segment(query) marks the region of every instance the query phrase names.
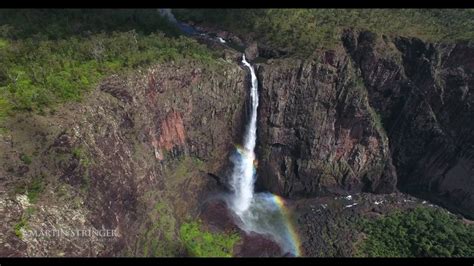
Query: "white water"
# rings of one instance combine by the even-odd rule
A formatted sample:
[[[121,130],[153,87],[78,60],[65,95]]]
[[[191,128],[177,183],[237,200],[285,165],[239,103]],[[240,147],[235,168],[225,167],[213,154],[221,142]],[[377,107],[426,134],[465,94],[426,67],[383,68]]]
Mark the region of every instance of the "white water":
[[[163,9],[158,9],[159,14],[167,19],[171,22],[175,24],[177,24],[178,23],[174,15],[171,11],[171,9],[167,8],[161,8]]]
[[[256,171],[254,165],[256,158],[254,150],[256,145],[257,119],[257,110],[259,102],[258,93],[258,81],[254,69],[247,61],[244,54],[241,62],[250,70],[251,76],[251,113],[249,122],[245,130],[243,144],[243,148],[237,148],[239,155],[231,157],[234,167],[230,182],[233,192],[228,203],[231,208],[240,219],[239,227],[247,232],[254,232],[269,236],[279,243],[284,253],[288,252],[295,255],[299,255],[295,242],[290,233],[281,209],[275,203],[275,196],[270,193],[254,193],[254,184],[256,176]],[[207,35],[177,21],[169,9],[164,9],[159,12],[178,26],[183,31],[191,35]],[[217,39],[222,43],[226,42],[223,38]]]
[[[257,131],[257,110],[259,102],[258,93],[258,81],[254,69],[246,60],[245,55],[243,55],[242,62],[250,71],[251,75],[251,88],[250,92],[251,104],[251,112],[249,122],[245,130],[242,148],[237,148],[238,156],[233,156],[232,159],[234,166],[230,182],[233,192],[230,199],[230,206],[240,219],[239,227],[247,232],[254,232],[266,235],[272,238],[280,245],[284,252],[289,252],[297,256],[297,251],[293,240],[285,223],[285,219],[279,208],[274,201],[274,195],[270,193],[254,193],[254,184],[256,176],[256,168],[254,165],[256,158],[254,150],[256,145]]]
[[[232,202],[232,207],[236,214],[240,216],[250,207],[254,194],[255,169],[254,167],[255,155],[254,150],[256,143],[257,118],[258,98],[258,81],[254,69],[246,60],[243,54],[242,63],[249,68],[251,75],[251,90],[250,94],[251,98],[251,114],[249,124],[248,124],[244,135],[243,148],[239,150],[241,156],[234,158],[234,170],[231,179],[231,185],[234,191]]]

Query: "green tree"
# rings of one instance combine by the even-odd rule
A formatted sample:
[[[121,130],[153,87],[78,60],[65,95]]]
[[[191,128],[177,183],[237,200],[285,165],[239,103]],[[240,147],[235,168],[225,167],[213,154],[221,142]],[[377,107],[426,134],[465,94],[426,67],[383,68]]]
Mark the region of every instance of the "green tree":
[[[397,211],[390,214],[382,218],[374,220],[363,220],[360,225],[360,230],[367,235],[367,239],[358,246],[358,255],[362,256],[377,257],[470,257],[474,256],[474,229],[473,225],[464,224],[444,210],[432,208],[421,207],[403,212]]]

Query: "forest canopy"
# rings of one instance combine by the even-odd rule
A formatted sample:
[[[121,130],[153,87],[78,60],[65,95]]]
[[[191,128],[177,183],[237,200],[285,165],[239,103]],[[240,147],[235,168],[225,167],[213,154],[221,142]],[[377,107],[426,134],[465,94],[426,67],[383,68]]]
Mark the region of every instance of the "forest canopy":
[[[192,21],[221,28],[242,35],[250,35],[255,39],[274,48],[285,48],[292,53],[303,55],[311,52],[316,48],[330,48],[339,42],[342,30],[349,28],[368,30],[378,34],[400,36],[417,37],[427,41],[437,42],[470,41],[474,40],[474,9],[469,9],[178,9],[173,11],[177,18],[184,21]]]

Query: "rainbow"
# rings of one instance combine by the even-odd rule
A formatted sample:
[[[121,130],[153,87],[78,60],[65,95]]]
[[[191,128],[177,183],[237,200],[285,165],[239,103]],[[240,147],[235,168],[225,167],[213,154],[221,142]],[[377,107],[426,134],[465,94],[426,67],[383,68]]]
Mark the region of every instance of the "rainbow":
[[[284,219],[284,222],[287,229],[288,235],[288,240],[290,241],[293,248],[294,255],[298,257],[302,256],[301,245],[301,241],[295,229],[295,227],[291,219],[291,215],[289,210],[286,205],[285,200],[281,197],[277,195],[273,195],[272,199],[275,204],[279,209]]]
[[[243,146],[239,144],[235,144],[234,146],[237,152],[242,156],[246,155],[249,151],[243,147]]]
[[[283,219],[283,222],[286,228],[286,239],[291,246],[291,251],[296,257],[302,256],[301,245],[301,241],[297,233],[294,225],[291,219],[291,215],[290,211],[287,206],[284,198],[274,194],[268,193],[272,196],[270,196],[271,203],[273,203],[278,209]],[[244,147],[238,144],[235,144],[236,151],[242,156],[248,157],[251,151],[248,150]],[[253,162],[254,173],[256,173],[256,169],[258,166],[258,162],[255,158]]]

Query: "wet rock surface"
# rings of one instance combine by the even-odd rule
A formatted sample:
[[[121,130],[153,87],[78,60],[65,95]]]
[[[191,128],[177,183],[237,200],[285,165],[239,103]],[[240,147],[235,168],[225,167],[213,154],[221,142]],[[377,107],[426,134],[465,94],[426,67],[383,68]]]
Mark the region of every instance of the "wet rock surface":
[[[236,232],[240,235],[241,240],[234,248],[234,256],[239,257],[273,257],[290,256],[286,254],[283,254],[281,249],[277,243],[272,240],[267,236],[251,232],[246,232],[240,229],[236,223],[238,219],[227,206],[223,200],[218,199],[214,199],[203,205],[200,217],[208,229],[215,232],[225,232],[229,233]]]
[[[242,235],[243,239],[241,245],[237,245],[234,250],[235,256],[240,257],[280,257],[291,256],[288,254],[282,254],[281,248],[273,241],[269,238],[262,235],[251,233],[247,234],[243,233]]]

